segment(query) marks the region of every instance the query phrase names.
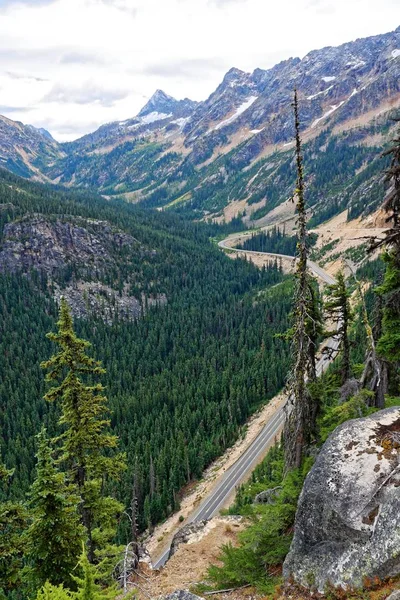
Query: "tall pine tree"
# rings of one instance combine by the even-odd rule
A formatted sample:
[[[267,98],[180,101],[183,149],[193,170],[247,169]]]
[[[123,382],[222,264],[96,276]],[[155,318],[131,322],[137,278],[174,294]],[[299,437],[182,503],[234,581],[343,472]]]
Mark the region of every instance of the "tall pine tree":
[[[387,221],[390,225],[383,239],[377,240],[372,244],[372,250],[381,247],[385,248],[384,260],[386,264],[386,270],[383,283],[376,290],[383,300],[382,319],[382,330],[377,345],[377,354],[390,366],[392,382],[397,380],[400,361],[400,129],[391,146],[384,154],[391,158],[391,163],[386,173],[386,178],[388,189],[384,204],[384,208],[387,214]],[[398,392],[399,386],[398,381],[392,386],[394,393]],[[400,124],[400,117],[395,120]]]
[[[71,573],[78,563],[84,536],[84,529],[79,520],[78,507],[80,499],[76,492],[76,486],[66,481],[65,475],[58,470],[54,460],[51,446],[44,429],[38,434],[37,470],[36,478],[31,488],[30,497],[30,514],[32,521],[26,533],[26,556],[28,563],[27,571],[28,576],[34,587],[40,587],[47,581],[55,585],[63,584],[69,588],[73,582]]]
[[[80,505],[81,520],[86,532],[88,560],[92,563],[96,560],[96,550],[101,551],[115,536],[118,516],[123,509],[122,505],[104,492],[106,481],[118,479],[125,466],[125,457],[121,454],[110,455],[110,450],[117,448],[118,438],[107,431],[111,421],[106,417],[108,410],[103,386],[99,383],[92,383],[94,378],[105,373],[100,363],[86,353],[91,343],[76,336],[70,309],[66,301],[62,298],[57,333],[48,333],[48,338],[60,348],[49,360],[42,363],[42,367],[48,371],[46,378],[48,382],[55,384],[45,395],[45,399],[50,402],[59,401],[61,408],[60,424],[64,430],[58,438],[61,448],[61,459],[65,463],[70,481],[76,485],[81,500]]]
[[[329,285],[327,291],[327,299],[325,303],[325,312],[329,318],[338,324],[337,330],[332,332],[327,332],[326,336],[332,336],[338,338],[339,342],[339,346],[342,354],[341,363],[341,380],[342,386],[350,378],[351,374],[349,327],[353,318],[353,314],[350,304],[350,293],[347,287],[343,271],[338,271],[336,283]]]
[[[307,388],[306,379],[309,369],[310,332],[309,309],[310,303],[307,267],[308,252],[307,215],[306,209],[302,150],[301,145],[299,111],[297,91],[295,89],[294,102],[297,178],[297,184],[295,192],[297,219],[297,237],[298,235],[296,262],[296,285],[294,301],[294,312],[293,339],[295,362],[290,383],[290,399],[286,416],[284,431],[285,461],[287,469],[300,467],[304,455],[304,451],[309,444],[315,427],[316,410],[313,401]]]

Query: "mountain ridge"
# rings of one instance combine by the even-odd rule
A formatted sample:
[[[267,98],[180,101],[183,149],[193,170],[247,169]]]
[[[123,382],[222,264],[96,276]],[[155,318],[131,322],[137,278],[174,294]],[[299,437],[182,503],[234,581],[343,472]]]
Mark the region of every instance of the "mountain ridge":
[[[249,74],[233,66],[205,101],[177,100],[158,89],[134,118],[107,124],[75,141],[61,144],[46,139],[41,149],[34,140],[28,152],[10,126],[4,137],[8,139],[8,149],[0,144],[0,159],[5,167],[24,176],[69,186],[89,188],[106,196],[118,196],[128,201],[141,202],[148,206],[183,211],[196,217],[228,220],[244,211],[246,224],[251,224],[290,196],[290,185],[281,175],[288,171],[293,145],[294,126],[291,106],[294,86],[298,91],[303,139],[314,162],[310,167],[313,180],[326,161],[325,143],[333,140],[332,162],[340,161],[340,154],[350,151],[355,157],[353,170],[349,171],[344,187],[349,190],[356,178],[362,180],[356,196],[377,177],[378,169],[367,179],[369,171],[359,178],[366,161],[378,156],[391,134],[390,115],[400,107],[400,26],[394,31],[312,51],[303,58],[289,58],[266,70],[257,68]],[[332,185],[326,191],[341,208],[352,207],[342,202],[343,191]],[[326,210],[317,199],[319,214]],[[327,130],[326,142],[319,142]],[[235,202],[242,208],[235,211]],[[364,150],[374,147],[369,154]]]

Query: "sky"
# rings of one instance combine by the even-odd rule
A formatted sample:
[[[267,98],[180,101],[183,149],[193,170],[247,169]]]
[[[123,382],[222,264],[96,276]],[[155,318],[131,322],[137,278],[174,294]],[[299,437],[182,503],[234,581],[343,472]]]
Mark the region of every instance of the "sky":
[[[400,24],[400,0],[0,0],[0,115],[48,129],[58,141],[68,141],[94,130],[103,123],[134,117],[157,88],[177,98],[206,99],[219,84],[227,70],[234,66],[246,71],[271,67],[281,60],[296,56],[302,57],[311,50],[393,30]]]

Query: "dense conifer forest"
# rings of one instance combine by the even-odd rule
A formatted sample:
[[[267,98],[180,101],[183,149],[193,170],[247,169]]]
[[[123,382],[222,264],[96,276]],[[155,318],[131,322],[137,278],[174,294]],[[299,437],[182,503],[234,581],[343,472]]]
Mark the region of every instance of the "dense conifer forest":
[[[73,320],[67,300],[55,301],[54,291],[90,273],[86,265],[69,264],[50,273],[38,268],[22,272],[18,265],[0,272],[1,365],[0,370],[1,442],[0,481],[0,598],[54,600],[116,598],[116,579],[121,581],[121,557],[130,543],[137,545],[139,532],[150,529],[178,508],[181,490],[241,435],[247,418],[288,382],[290,409],[281,445],[274,447],[246,485],[240,488],[232,511],[250,516],[253,523],[240,534],[238,547],[223,546],[220,566],[210,566],[208,580],[216,587],[253,585],[266,594],[274,591],[277,575],[290,546],[298,497],[317,450],[335,428],[346,421],[398,403],[399,389],[400,139],[388,150],[387,189],[384,206],[389,226],[384,236],[371,242],[370,252],[384,248],[383,260],[366,263],[346,279],[341,269],[322,299],[306,268],[309,254],[301,141],[296,111],[297,207],[298,223],[296,277],[285,277],[275,261],[260,270],[245,260],[233,260],[223,255],[211,239],[227,233],[230,227],[192,223],[176,215],[161,214],[93,196],[30,183],[0,171],[0,252],[11,246],[6,226],[41,216],[49,223],[68,222],[92,227],[106,224],[115,233],[129,235],[129,246],[110,250],[108,268],[98,268],[94,276],[122,294],[126,280],[134,281],[129,293],[140,298],[144,308],[139,319],[125,319],[116,314],[111,324],[99,314]],[[327,373],[317,379],[316,352],[321,339],[336,336],[339,354]],[[277,232],[252,238],[249,243],[274,245],[277,251],[294,242]],[[261,487],[275,495],[272,503],[252,504]],[[323,312],[338,323],[334,332],[325,330]],[[151,306],[145,298],[162,293],[166,302]],[[349,381],[355,391],[343,395]]]
[[[71,215],[104,219],[128,232],[156,252],[140,284],[145,287],[153,281],[167,297],[167,306],[149,309],[145,317],[136,321],[118,320],[110,326],[94,315],[89,319],[76,319],[75,326],[78,334],[93,343],[93,354],[103,362],[106,372],[103,378],[111,409],[112,429],[119,435],[121,448],[127,452],[128,468],[117,490],[119,499],[129,502],[134,474],[138,489],[139,525],[142,529],[157,522],[179,506],[179,490],[193,478],[200,476],[205,466],[235,441],[249,415],[283,385],[288,364],[288,353],[285,343],[274,335],[287,327],[290,299],[284,285],[269,289],[284,279],[276,264],[261,272],[245,261],[234,261],[222,255],[209,240],[209,236],[222,231],[214,226],[196,226],[176,217],[149,212],[145,213],[123,204],[107,202],[89,195],[71,194],[24,182],[3,172],[1,181],[2,227],[8,220],[34,213],[67,218]],[[23,498],[33,477],[35,464],[35,437],[44,423],[52,436],[55,432],[58,409],[42,400],[46,389],[40,363],[52,353],[52,346],[45,334],[54,328],[58,308],[48,291],[52,284],[45,275],[33,271],[30,275],[4,272],[0,275],[2,336],[0,344],[2,353],[0,394],[1,400],[2,457],[8,468],[16,469],[5,494],[10,498]],[[132,266],[116,261],[117,277]],[[57,276],[59,283],[72,275],[61,271]]]
[[[297,235],[287,235],[284,230],[282,230],[275,226],[271,229],[267,231],[262,231],[259,233],[253,234],[236,247],[240,249],[261,252],[284,254],[284,255],[295,256],[297,245]],[[316,234],[308,234],[308,246],[310,247],[316,242],[317,236]]]

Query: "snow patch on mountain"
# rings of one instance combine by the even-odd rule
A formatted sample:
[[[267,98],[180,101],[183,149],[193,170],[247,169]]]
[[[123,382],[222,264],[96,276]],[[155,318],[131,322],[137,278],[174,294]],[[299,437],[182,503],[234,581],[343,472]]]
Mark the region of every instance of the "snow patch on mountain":
[[[324,76],[321,78],[324,82],[328,82],[327,83],[335,80],[336,78],[336,76]]]
[[[218,130],[226,126],[231,123],[235,120],[243,113],[257,100],[258,96],[250,96],[247,100],[240,105],[232,116],[222,121],[215,126],[214,130]]]
[[[346,66],[349,67],[349,70],[355,70],[360,68],[366,65],[366,62],[363,60],[356,60],[354,61],[350,61],[346,63]]]
[[[321,95],[324,95],[328,93],[333,87],[333,85],[330,86],[324,90],[321,91],[317,93],[307,97],[307,100],[311,100]]]
[[[140,118],[142,124],[148,124],[171,117],[172,113],[167,114],[165,113],[161,113],[154,111]]]
[[[394,59],[400,56],[400,49],[394,49],[391,53],[392,58]]]
[[[325,119],[329,116],[344,104],[345,101],[343,101],[336,105],[331,105],[331,107],[327,112],[317,119],[312,123],[311,128],[313,128],[320,122]]]
[[[188,117],[182,117],[171,121],[172,124],[176,124],[180,127],[182,128],[190,121],[191,117],[190,116]]]

